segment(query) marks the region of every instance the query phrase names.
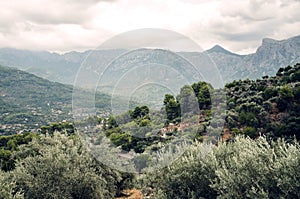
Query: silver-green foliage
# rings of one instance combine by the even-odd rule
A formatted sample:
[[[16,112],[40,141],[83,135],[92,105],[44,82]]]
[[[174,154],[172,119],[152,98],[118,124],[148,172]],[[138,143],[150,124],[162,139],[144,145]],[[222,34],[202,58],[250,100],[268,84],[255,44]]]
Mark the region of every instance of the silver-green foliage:
[[[183,156],[179,158],[172,164],[166,168],[159,171],[152,172],[147,174],[141,178],[141,182],[144,187],[150,187],[154,188],[155,192],[154,198],[158,198],[187,199],[203,197],[208,198],[212,198],[216,197],[216,193],[213,189],[209,187],[210,183],[210,179],[214,179],[215,176],[214,171],[216,167],[216,162],[213,156],[211,156],[211,151],[215,146],[208,144],[196,144],[189,149]]]
[[[145,186],[150,186],[155,187],[161,198],[178,198],[182,199],[187,198],[300,198],[300,147],[298,143],[288,144],[283,140],[273,141],[268,141],[263,136],[255,140],[248,138],[237,137],[234,143],[222,143],[217,146],[210,146],[206,144],[198,144],[190,149],[187,153],[166,169],[160,172],[150,174],[144,178]],[[209,152],[208,148],[212,149]]]
[[[0,168],[0,199],[20,199],[24,198],[22,193],[20,192],[22,191],[15,192],[16,184],[16,182],[15,181],[11,179],[11,173],[5,172],[3,172]]]
[[[116,190],[114,185],[120,176],[109,169],[105,169],[97,164],[93,158],[82,146],[77,138],[71,138],[63,134],[55,133],[53,137],[46,135],[33,140],[33,141],[26,146],[22,146],[19,153],[15,155],[24,158],[17,162],[16,169],[12,172],[17,183],[17,188],[24,191],[25,198],[106,198],[113,198]]]
[[[300,151],[299,144],[288,144],[283,140],[279,140],[275,142],[268,142],[265,138],[261,137],[256,140],[252,140],[248,138],[237,138],[235,144],[223,144],[214,152],[219,165],[215,172],[217,177],[213,180],[211,187],[217,191],[220,198],[300,198],[300,176],[299,172],[300,166]],[[223,157],[224,159],[219,158],[217,157]]]

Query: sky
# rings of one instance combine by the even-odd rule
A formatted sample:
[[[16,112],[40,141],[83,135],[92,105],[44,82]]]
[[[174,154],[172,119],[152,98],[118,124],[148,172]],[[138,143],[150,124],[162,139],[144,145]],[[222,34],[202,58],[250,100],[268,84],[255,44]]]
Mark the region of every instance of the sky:
[[[241,54],[253,53],[261,43],[263,38],[272,38],[278,40],[300,35],[300,0],[179,0],[54,0],[0,0],[0,48],[5,47],[34,50],[44,50],[61,53],[71,51],[82,51],[95,48],[114,36],[125,32],[143,28],[156,28],[165,29],[177,32],[193,40],[204,49],[208,49],[218,44],[231,51]]]

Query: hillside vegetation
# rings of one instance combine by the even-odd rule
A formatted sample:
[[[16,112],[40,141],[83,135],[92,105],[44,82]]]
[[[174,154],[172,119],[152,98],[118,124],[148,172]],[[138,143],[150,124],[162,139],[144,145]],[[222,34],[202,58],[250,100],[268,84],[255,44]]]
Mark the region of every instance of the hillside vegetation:
[[[71,119],[71,107],[72,87],[58,83],[51,82],[28,73],[12,68],[0,66],[0,94],[1,112],[0,117],[2,128],[1,127],[2,133],[8,134],[12,133],[16,133],[22,130],[28,130],[37,128],[42,124],[46,124],[52,121],[68,120]]]
[[[0,134],[13,134],[21,132],[31,131],[36,132],[42,125],[46,125],[52,122],[59,122],[64,120],[71,121],[72,119],[72,100],[73,86],[63,84],[49,81],[26,72],[13,68],[1,66],[0,67]],[[109,112],[110,99],[108,95],[100,93],[96,93],[96,106],[98,112]],[[82,90],[82,96],[95,94],[92,92]]]
[[[252,80],[243,80],[235,81],[226,85],[227,100],[228,110],[226,120],[226,126],[234,135],[239,134],[244,134],[253,138],[254,138],[260,135],[265,135],[269,137],[284,137],[293,139],[294,135],[299,141],[300,137],[300,64],[296,64],[295,66],[289,66],[285,68],[280,68],[275,77],[270,77],[266,76],[262,79]]]
[[[235,142],[229,143],[221,143],[217,146],[202,143],[198,143],[191,147],[188,151],[169,166],[161,170],[144,174],[140,178],[140,185],[149,198],[175,199],[222,198],[245,198],[249,199],[256,198],[287,198],[291,199],[300,197],[300,176],[298,171],[300,168],[300,147],[298,143],[285,144],[285,140],[280,139],[275,142],[271,142],[263,137],[253,140],[249,138],[236,137]]]

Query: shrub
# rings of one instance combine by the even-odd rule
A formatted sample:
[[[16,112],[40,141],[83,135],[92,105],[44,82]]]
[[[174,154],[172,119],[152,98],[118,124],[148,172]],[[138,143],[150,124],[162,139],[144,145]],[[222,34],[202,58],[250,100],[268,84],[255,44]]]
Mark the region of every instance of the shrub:
[[[184,156],[180,158],[170,166],[160,171],[151,172],[147,174],[141,178],[141,182],[144,188],[150,187],[155,188],[155,194],[153,198],[187,199],[204,197],[207,198],[216,198],[217,192],[209,187],[211,179],[215,178],[216,161],[210,152],[214,146],[207,144],[197,144],[190,149],[190,150],[186,152]]]
[[[0,170],[0,198],[3,199],[19,199],[24,198],[23,193],[22,195],[21,190],[16,192],[15,190],[16,186],[16,183],[12,178],[11,174],[7,172],[2,172],[4,171]]]
[[[253,138],[257,137],[256,130],[254,127],[246,127],[243,131],[243,132],[245,135],[251,137],[249,138]]]
[[[72,139],[64,134],[54,133],[53,137],[46,135],[34,140],[26,146],[20,147],[20,151],[16,155],[23,158],[17,162],[13,175],[16,182],[17,191],[23,190],[25,198],[111,198],[116,194],[116,189],[114,185],[120,178],[118,174],[100,165],[93,158],[90,154],[86,152],[80,142],[75,138]]]
[[[185,154],[170,166],[161,171],[153,173],[149,173],[142,177],[141,181],[145,187],[151,187],[155,189],[153,198],[178,198],[182,199],[189,198],[300,198],[300,144],[295,142],[288,144],[285,140],[279,139],[276,141],[269,141],[264,137],[260,137],[255,140],[248,138],[236,137],[234,141],[229,143],[221,143],[217,146],[203,144],[197,144],[189,149]]]

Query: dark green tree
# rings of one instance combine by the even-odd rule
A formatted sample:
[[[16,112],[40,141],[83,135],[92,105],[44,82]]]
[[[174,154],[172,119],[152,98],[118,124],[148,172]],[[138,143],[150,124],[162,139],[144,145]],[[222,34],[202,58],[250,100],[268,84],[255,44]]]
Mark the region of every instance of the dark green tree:
[[[199,107],[200,110],[207,109],[209,109],[211,104],[211,97],[210,93],[212,92],[213,88],[211,85],[205,82],[204,82],[193,83],[192,87],[198,99]]]
[[[178,123],[176,122],[180,121],[180,105],[178,101],[174,98],[175,97],[169,94],[166,94],[165,97],[164,101],[165,109],[167,116],[167,124],[172,122],[174,123]]]

